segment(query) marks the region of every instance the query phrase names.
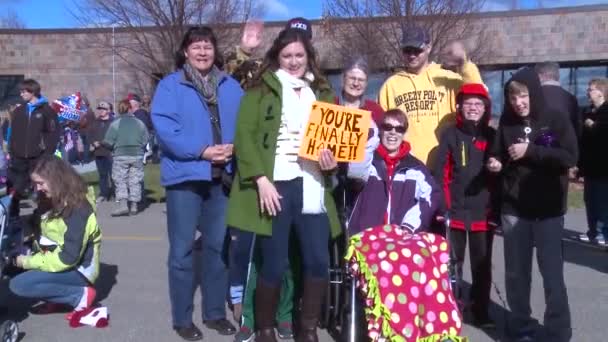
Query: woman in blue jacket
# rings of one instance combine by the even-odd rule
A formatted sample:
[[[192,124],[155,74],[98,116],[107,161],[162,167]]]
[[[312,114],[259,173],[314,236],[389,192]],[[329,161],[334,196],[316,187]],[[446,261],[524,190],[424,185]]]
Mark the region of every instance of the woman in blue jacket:
[[[186,32],[176,57],[177,71],[165,77],[158,85],[152,102],[151,115],[162,152],[161,169],[161,184],[166,187],[168,233],[170,246],[168,259],[170,296],[172,309],[173,327],[179,336],[187,340],[193,341],[202,339],[202,333],[192,321],[193,297],[195,289],[192,251],[196,229],[203,235],[202,243],[201,282],[203,302],[202,309],[203,321],[208,328],[214,329],[223,335],[235,334],[236,329],[226,318],[225,301],[228,284],[227,266],[223,258],[226,234],[225,211],[227,203],[224,181],[231,178],[232,146],[238,108],[243,91],[237,82],[218,68],[220,58],[216,37],[209,27],[193,27]]]

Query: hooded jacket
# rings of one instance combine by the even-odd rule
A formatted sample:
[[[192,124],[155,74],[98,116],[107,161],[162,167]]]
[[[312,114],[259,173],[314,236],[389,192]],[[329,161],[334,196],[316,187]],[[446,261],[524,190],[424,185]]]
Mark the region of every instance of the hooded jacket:
[[[11,138],[9,142],[9,149],[11,157],[24,158],[36,158],[45,153],[54,153],[59,141],[60,133],[57,115],[48,103],[46,97],[40,97],[36,103],[32,104],[29,103],[18,106],[13,112],[11,120]]]
[[[580,151],[579,170],[579,174],[587,179],[602,180],[608,180],[608,159],[604,157],[606,147],[605,143],[608,136],[608,100],[595,110],[585,113],[583,120],[590,119],[595,122],[591,127],[583,126],[582,130]]]
[[[450,219],[450,227],[470,231],[488,231],[488,222],[494,210],[491,209],[490,183],[493,178],[485,167],[487,150],[495,132],[488,124],[491,117],[491,104],[488,92],[482,84],[464,84],[457,96],[457,103],[461,105],[465,95],[473,95],[483,98],[485,109],[484,115],[477,123],[465,119],[461,108],[458,109],[456,124],[447,128],[443,133],[440,139],[436,165],[434,171],[435,178],[442,188],[444,196],[443,209]]]
[[[440,189],[427,168],[422,162],[410,154],[410,144],[404,141],[401,146],[399,155],[393,167],[389,167],[386,156],[381,145],[373,154],[373,158],[366,158],[367,164],[352,164],[351,168],[355,167],[360,170],[349,170],[349,176],[359,175],[360,180],[366,183],[358,196],[348,223],[349,234],[354,235],[367,228],[383,224],[396,224],[406,228],[413,232],[428,231],[433,217],[441,200],[441,194]]]
[[[46,213],[42,215],[40,224],[41,234],[40,240],[36,245],[38,251],[24,259],[23,268],[27,270],[35,270],[55,273],[76,270],[84,276],[92,285],[98,277],[100,265],[100,251],[102,234],[96,218],[93,189],[89,188],[87,196],[88,202],[76,208],[68,215],[53,217]]]
[[[520,117],[506,100],[498,131],[489,155],[496,158],[502,163],[501,178],[502,214],[512,215],[532,220],[556,217],[564,215],[567,209],[568,179],[567,169],[576,165],[578,154],[578,149],[576,136],[567,114],[550,108],[546,103],[538,76],[531,68],[524,68],[514,74],[505,86],[504,93],[505,99],[508,99],[508,87],[511,82],[516,81],[527,86],[530,100],[530,114],[526,117]],[[508,148],[513,144],[529,141],[524,157],[514,162],[509,156]]]
[[[408,116],[409,126],[405,139],[412,143],[412,154],[430,167],[433,161],[433,153],[438,144],[438,139],[442,131],[448,124],[453,123],[456,110],[456,93],[464,83],[483,83],[476,65],[467,61],[463,66],[461,74],[444,69],[438,64],[432,63],[419,74],[414,74],[403,71],[392,76],[384,83],[379,92],[379,103],[384,110],[399,108]]]

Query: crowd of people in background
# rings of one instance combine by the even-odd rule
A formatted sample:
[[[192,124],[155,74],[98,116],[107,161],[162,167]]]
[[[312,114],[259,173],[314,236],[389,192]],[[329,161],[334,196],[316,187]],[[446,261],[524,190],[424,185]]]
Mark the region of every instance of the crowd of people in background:
[[[450,245],[450,262],[459,285],[463,280],[464,257],[468,243],[473,283],[468,295],[456,291],[457,302],[469,298],[474,325],[491,330],[496,324],[489,310],[492,275],[492,243],[498,226],[504,238],[505,285],[510,315],[509,333],[517,341],[569,341],[573,335],[563,268],[564,261],[561,243],[569,181],[583,178],[589,230],[581,239],[605,245],[608,232],[608,163],[598,157],[608,122],[608,79],[593,79],[589,84],[590,110],[581,116],[576,99],[559,85],[559,64],[545,63],[517,70],[504,86],[505,105],[497,127],[491,127],[491,98],[477,68],[460,42],[450,44],[443,65],[429,61],[433,42],[428,31],[418,26],[405,27],[400,45],[404,68],[387,79],[380,89],[377,102],[365,97],[371,65],[362,57],[354,56],[344,68],[341,89],[333,89],[319,68],[310,22],[294,17],[277,36],[262,59],[253,57],[261,42],[261,23],[247,23],[240,46],[222,57],[216,36],[210,27],[193,27],[186,32],[176,54],[176,70],[159,81],[152,99],[131,94],[114,106],[103,100],[81,120],[61,123],[35,80],[24,80],[20,86],[23,103],[11,109],[9,125],[2,125],[10,159],[8,180],[14,192],[13,216],[19,216],[19,201],[29,196],[32,181],[51,200],[64,195],[50,179],[57,150],[66,162],[94,161],[100,178],[97,202],[115,200],[114,216],[135,215],[142,209],[144,166],[149,158],[160,161],[161,183],[166,189],[166,213],[169,244],[168,275],[173,330],[182,338],[193,342],[204,337],[193,321],[193,297],[199,284],[202,290],[202,322],[222,335],[235,335],[235,342],[270,342],[295,337],[298,342],[318,342],[316,332],[327,288],[330,260],[328,245],[347,228],[350,235],[375,240],[390,252],[393,245],[367,228],[393,224],[397,229],[384,231],[397,237],[414,236],[436,253],[445,237]],[[339,163],[330,150],[321,150],[317,162],[298,158],[301,139],[314,100],[370,111],[372,118],[363,162]],[[440,322],[454,325],[441,331],[433,311],[416,316],[416,328],[399,330],[401,317],[413,317],[407,307],[397,305],[392,292],[403,284],[397,270],[407,275],[395,256],[382,262],[381,270],[390,273],[394,282],[378,282],[366,315],[372,340],[398,335],[411,342],[423,336],[458,336],[462,326],[459,313]],[[46,292],[29,291],[30,282],[51,279],[30,273],[12,281],[11,288],[18,295],[71,305],[77,312],[93,304],[96,259],[69,260],[59,253],[60,268],[48,270],[42,257],[21,257],[18,266],[47,273],[72,269],[89,276],[75,284],[78,290],[59,300]],[[537,253],[546,301],[543,338],[539,337],[531,317],[530,293],[533,248]],[[70,199],[69,208],[87,217],[93,215],[80,182],[73,180],[70,186],[80,195]],[[87,223],[85,239],[92,254],[99,248],[98,230]],[[437,271],[434,278],[414,280],[432,294],[444,273]],[[201,283],[195,284],[193,248],[201,248]],[[56,201],[49,211],[68,222],[66,231],[72,230],[73,214],[63,214]],[[446,305],[439,293],[424,304],[432,307]],[[238,330],[226,317],[227,292]],[[418,301],[417,288],[402,304]],[[353,242],[352,249],[365,256],[368,251]],[[381,315],[376,311],[391,309],[395,315]],[[390,305],[379,303],[393,295]],[[194,243],[198,231],[202,237],[199,244]]]

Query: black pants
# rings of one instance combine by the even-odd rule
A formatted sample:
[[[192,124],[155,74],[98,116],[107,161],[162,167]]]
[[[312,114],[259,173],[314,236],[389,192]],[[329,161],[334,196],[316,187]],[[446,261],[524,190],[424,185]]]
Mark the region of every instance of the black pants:
[[[102,157],[98,156],[100,157],[95,157],[96,166],[98,171],[99,177],[99,187],[100,191],[99,195],[107,200],[109,200],[112,195],[112,180],[111,176],[112,166],[112,157]]]
[[[467,242],[467,236],[469,241],[469,249],[472,278],[472,286],[470,292],[470,298],[472,302],[472,310],[475,317],[485,317],[488,313],[488,309],[490,301],[491,281],[492,281],[491,266],[493,235],[492,231],[471,232],[467,233],[466,231],[457,229],[450,229],[450,236],[453,262],[455,263],[456,274],[459,284],[462,283],[463,267]]]
[[[20,200],[26,198],[32,190],[30,176],[39,158],[40,157],[30,158],[11,157],[9,162],[8,175],[8,187],[10,190],[14,190],[14,193],[9,212],[11,217],[18,217],[20,213]]]

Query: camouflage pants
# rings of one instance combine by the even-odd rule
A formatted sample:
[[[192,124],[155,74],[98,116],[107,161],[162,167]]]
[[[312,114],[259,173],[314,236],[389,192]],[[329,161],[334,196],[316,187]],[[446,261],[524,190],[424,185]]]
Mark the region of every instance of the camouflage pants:
[[[138,156],[117,156],[113,158],[112,172],[112,176],[115,186],[115,196],[117,201],[126,200],[133,202],[140,202],[142,197],[142,189],[141,185],[144,177],[144,170],[142,158]]]

